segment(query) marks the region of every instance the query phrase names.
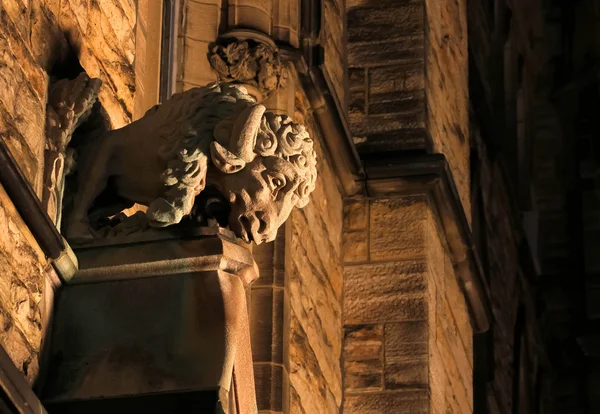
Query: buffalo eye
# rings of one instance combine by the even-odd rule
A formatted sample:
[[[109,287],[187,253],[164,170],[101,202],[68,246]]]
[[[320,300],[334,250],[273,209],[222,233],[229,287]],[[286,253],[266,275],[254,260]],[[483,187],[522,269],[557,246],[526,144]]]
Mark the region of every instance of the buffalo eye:
[[[284,175],[278,174],[273,175],[269,174],[268,177],[268,182],[272,193],[275,200],[278,196],[280,191],[286,186],[287,182],[287,181]]]

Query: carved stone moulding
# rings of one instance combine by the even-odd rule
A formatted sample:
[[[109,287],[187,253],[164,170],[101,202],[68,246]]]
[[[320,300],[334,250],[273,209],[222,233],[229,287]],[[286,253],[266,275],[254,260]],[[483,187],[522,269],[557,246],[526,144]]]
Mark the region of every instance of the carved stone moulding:
[[[284,61],[280,55],[278,48],[270,37],[262,33],[250,30],[233,30],[222,35],[212,47],[209,53],[210,63],[217,73],[221,81],[238,83],[246,87],[250,94],[254,96],[258,102],[262,102],[278,89],[286,86],[290,75]]]

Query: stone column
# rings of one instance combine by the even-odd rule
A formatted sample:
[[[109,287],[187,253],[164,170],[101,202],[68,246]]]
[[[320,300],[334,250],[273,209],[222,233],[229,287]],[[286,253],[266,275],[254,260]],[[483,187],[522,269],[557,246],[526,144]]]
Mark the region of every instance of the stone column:
[[[252,29],[270,36],[272,32],[272,16],[273,0],[229,0],[228,15],[228,25],[230,28],[241,27]]]
[[[238,244],[229,231],[214,227],[197,229],[185,233],[152,231],[75,249],[81,269],[62,289],[57,305],[50,354],[50,374],[44,392],[44,402],[50,412],[120,412],[171,413],[205,412],[230,413],[257,413],[245,289],[258,277],[256,266],[249,251]]]

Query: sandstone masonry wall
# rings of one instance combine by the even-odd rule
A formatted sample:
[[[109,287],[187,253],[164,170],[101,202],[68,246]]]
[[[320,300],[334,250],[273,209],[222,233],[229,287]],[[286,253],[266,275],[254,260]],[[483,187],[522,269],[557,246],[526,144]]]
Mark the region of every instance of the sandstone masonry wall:
[[[134,68],[136,64],[135,52],[136,0],[2,0],[0,4],[0,139],[5,140],[12,154],[37,194],[41,197],[44,167],[45,133],[45,117],[48,86],[52,76],[73,77],[77,75],[77,60],[89,76],[101,78],[103,83],[99,99],[113,127],[120,127],[131,121],[134,110],[135,81]],[[0,313],[2,318],[0,334],[0,341],[18,367],[31,382],[37,377],[41,344],[49,303],[52,296],[50,280],[57,277],[3,190],[0,193],[0,275]]]
[[[468,50],[467,17],[466,0],[452,1],[428,0],[425,3],[426,23],[426,35],[425,57],[426,61],[425,78],[425,90],[427,106],[427,130],[432,139],[434,152],[445,154],[450,166],[463,206],[468,218],[470,213],[469,156],[470,149],[469,140]]]
[[[424,33],[425,11],[424,0],[395,1],[367,0],[347,0],[348,36],[349,120],[355,144],[363,154],[377,153],[381,151],[422,149],[426,147],[425,124],[425,112]]]
[[[316,188],[311,197],[311,201],[305,208],[294,210],[286,226],[285,275],[286,297],[289,328],[286,348],[289,377],[289,413],[337,413],[342,403],[342,381],[340,364],[342,337],[342,311],[341,307],[342,287],[341,237],[342,231],[342,197],[336,185],[336,179],[329,161],[320,144],[321,138],[312,118],[308,116],[306,120],[316,145],[319,168],[319,175]]]
[[[427,199],[421,196],[385,199],[349,200],[344,204],[344,293],[343,302],[344,324],[344,413],[441,413],[451,409],[455,412],[466,413],[473,412],[472,376],[473,372],[473,352],[472,331],[463,295],[458,286],[451,261],[439,238],[439,231],[429,210]]]
[[[346,29],[345,9],[346,5],[344,0],[323,0],[322,13],[323,13],[320,43],[324,49],[324,64],[325,70],[331,84],[330,86],[340,105],[340,110],[345,113],[347,106],[347,84],[346,80],[347,64],[346,41],[345,33]]]

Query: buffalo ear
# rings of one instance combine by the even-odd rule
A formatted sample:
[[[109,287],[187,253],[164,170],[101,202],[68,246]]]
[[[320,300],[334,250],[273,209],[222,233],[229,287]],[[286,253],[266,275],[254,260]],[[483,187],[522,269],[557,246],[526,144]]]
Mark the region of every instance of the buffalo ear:
[[[218,169],[224,173],[229,174],[237,173],[245,167],[246,163],[243,159],[239,158],[216,141],[213,141],[210,146],[211,158],[213,163]]]
[[[302,208],[303,208],[308,204],[310,200],[309,197],[304,197],[300,199],[299,200],[296,204],[296,207],[301,209]]]

